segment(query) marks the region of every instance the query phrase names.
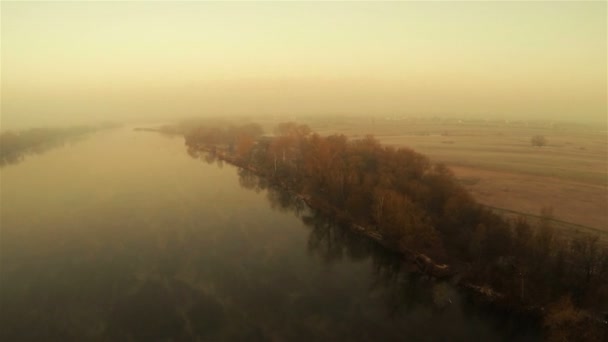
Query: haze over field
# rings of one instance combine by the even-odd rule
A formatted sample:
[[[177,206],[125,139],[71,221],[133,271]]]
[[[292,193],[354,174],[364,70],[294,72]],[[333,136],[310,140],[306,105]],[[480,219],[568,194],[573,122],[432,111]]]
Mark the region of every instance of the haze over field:
[[[606,122],[607,64],[606,2],[527,2],[279,3],[117,2],[1,2],[2,52],[2,101],[1,126],[3,130],[104,120],[164,119],[198,115],[348,115],[474,116],[478,117],[574,120]]]

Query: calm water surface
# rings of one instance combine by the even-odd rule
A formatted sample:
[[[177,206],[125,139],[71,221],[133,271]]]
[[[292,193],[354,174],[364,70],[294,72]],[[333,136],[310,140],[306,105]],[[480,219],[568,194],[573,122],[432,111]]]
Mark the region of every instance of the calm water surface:
[[[513,335],[518,329],[514,322],[493,316],[469,304],[449,285],[410,275],[402,270],[396,258],[371,242],[326,221],[279,192],[260,189],[258,180],[230,166],[207,162],[189,156],[182,140],[125,128],[96,133],[78,144],[70,144],[1,169],[0,299],[0,340],[116,341],[195,340],[328,341],[349,340],[468,341],[535,340],[534,336]]]

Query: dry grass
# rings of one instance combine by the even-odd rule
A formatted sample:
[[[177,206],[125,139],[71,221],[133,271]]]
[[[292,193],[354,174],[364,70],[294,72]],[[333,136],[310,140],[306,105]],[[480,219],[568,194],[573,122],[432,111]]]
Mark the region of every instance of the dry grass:
[[[510,122],[468,122],[412,119],[394,121],[365,119],[334,120],[320,119],[305,122],[321,134],[344,134],[352,138],[373,134],[384,144],[396,146],[406,146],[430,156],[434,161],[444,162],[451,167],[455,174],[482,204],[528,214],[538,214],[542,207],[551,206],[557,219],[602,230],[608,232],[608,138],[605,127],[565,124]],[[530,140],[533,135],[545,135],[549,145],[540,148],[531,146]]]

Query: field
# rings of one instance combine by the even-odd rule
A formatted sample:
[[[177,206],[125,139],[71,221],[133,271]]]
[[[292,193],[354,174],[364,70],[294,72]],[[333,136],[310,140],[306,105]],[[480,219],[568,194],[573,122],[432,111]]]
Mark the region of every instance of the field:
[[[570,228],[608,232],[608,136],[605,125],[589,125],[545,122],[464,120],[453,119],[373,118],[344,119],[340,118],[321,119],[297,120],[310,125],[313,130],[324,135],[339,133],[355,139],[371,133],[384,144],[411,148],[429,156],[433,161],[442,162],[450,166],[456,176],[481,203],[506,213],[516,212],[528,215],[532,218],[544,207],[552,207],[555,220],[571,223]],[[547,145],[542,147],[531,146],[531,136],[542,135],[547,139]],[[563,226],[568,224],[555,221]],[[265,126],[271,126],[267,120]]]

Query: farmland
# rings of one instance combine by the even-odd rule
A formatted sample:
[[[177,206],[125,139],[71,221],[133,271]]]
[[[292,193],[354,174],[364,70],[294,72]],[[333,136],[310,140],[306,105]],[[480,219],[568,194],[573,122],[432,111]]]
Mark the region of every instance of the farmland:
[[[541,208],[552,207],[554,219],[598,230],[608,230],[608,139],[605,125],[578,124],[543,121],[530,122],[524,121],[395,118],[312,118],[297,120],[310,125],[312,129],[322,135],[343,134],[354,140],[371,133],[383,144],[398,147],[408,147],[429,156],[433,161],[447,164],[464,186],[468,188],[478,201],[489,206],[532,216],[539,215]],[[543,135],[548,143],[543,147],[531,146],[531,136]],[[275,124],[274,120],[263,120],[262,123],[268,131]]]

